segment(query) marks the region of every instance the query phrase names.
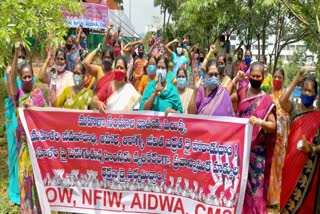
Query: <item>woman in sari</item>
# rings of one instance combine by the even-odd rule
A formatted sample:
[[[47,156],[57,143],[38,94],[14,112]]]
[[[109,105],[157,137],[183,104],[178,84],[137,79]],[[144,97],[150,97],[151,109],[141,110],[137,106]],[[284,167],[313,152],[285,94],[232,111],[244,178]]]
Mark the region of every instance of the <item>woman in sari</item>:
[[[193,92],[194,91],[190,88],[186,86],[188,86],[188,83],[187,70],[181,67],[178,71],[177,76],[177,87],[180,98],[182,103],[183,111],[184,113],[188,113],[188,108]]]
[[[320,156],[320,112],[313,105],[315,99],[317,94],[318,85],[314,78],[307,77],[303,72],[299,72],[291,84],[281,97],[280,102],[282,109],[289,113],[291,121],[290,132],[288,139],[288,144],[282,174],[282,181],[283,185],[281,190],[280,207],[282,213],[319,213],[320,209],[319,181],[320,167],[319,154]],[[290,101],[290,96],[296,86],[301,84],[302,82],[301,100],[300,104]]]
[[[114,80],[110,82],[110,83],[106,85],[96,94],[92,100],[92,105],[98,109],[103,114],[107,109],[108,111],[113,110],[129,111],[139,108],[139,103],[141,96],[135,89],[132,84],[128,83],[126,79],[127,65],[125,58],[122,56],[118,56],[115,61],[115,71],[111,71],[114,73]]]
[[[148,60],[148,65],[144,68],[147,72],[147,75],[144,75],[141,79],[140,83],[139,84],[138,92],[142,95],[149,82],[155,80],[156,76],[156,57],[154,56],[150,56]]]
[[[282,169],[284,161],[286,149],[288,132],[289,128],[289,114],[282,109],[280,105],[279,99],[285,91],[285,88],[283,87],[284,79],[285,74],[283,69],[276,68],[273,74],[273,90],[271,96],[276,107],[277,123],[277,139],[275,145],[272,161],[270,181],[268,193],[268,207],[275,210],[279,210],[280,206],[281,181],[282,179]]]
[[[74,86],[72,86],[65,88],[63,92],[57,98],[55,90],[50,90],[50,97],[52,105],[56,107],[62,107],[72,109],[87,110],[91,101],[93,94],[91,90],[87,88],[84,87],[84,79],[86,74],[86,70],[84,65],[81,63],[77,63],[74,67],[73,74]]]
[[[261,89],[268,94],[270,94],[271,93],[273,80],[272,76],[269,72],[269,70],[266,59],[266,56],[262,55],[260,57],[259,55],[258,61],[262,64],[264,65],[264,80],[262,84]]]
[[[225,71],[226,63],[226,59],[225,55],[221,55],[221,53],[217,55],[217,57],[216,61],[217,67],[219,74],[219,78],[220,84],[222,87],[226,87],[230,84],[231,80],[229,76],[225,74],[227,73]],[[208,54],[206,58],[207,59],[214,53],[215,47],[212,45]],[[208,60],[205,60],[202,65],[202,68],[204,72],[206,72]]]
[[[270,96],[264,93],[260,88],[263,80],[263,76],[264,66],[258,62],[254,62],[251,66],[249,77],[250,84],[245,87],[238,90],[238,99],[239,101],[237,109],[237,117],[249,118],[250,123],[253,124],[249,168],[248,179],[243,208],[243,213],[267,213],[267,197],[271,166],[272,155],[274,150],[274,143],[276,139],[276,116],[275,107]],[[245,78],[244,72],[240,71],[230,85],[236,86],[238,82]]]
[[[41,213],[41,211],[37,194],[33,172],[26,139],[26,134],[23,128],[20,120],[18,121],[17,136],[17,150],[19,154],[18,166],[19,174],[20,202],[20,213]],[[15,82],[16,78],[15,72],[17,68],[17,46],[16,51],[13,62],[11,72],[10,70],[7,74],[9,93],[15,103],[15,107],[20,107],[24,106],[26,107],[35,106],[42,107],[46,105],[46,101],[43,93],[40,88],[35,88],[33,78],[33,72],[30,64],[24,64],[21,69],[19,76],[21,81],[21,88],[16,86]]]
[[[206,76],[204,86],[200,86],[201,84],[201,79],[198,79],[195,84],[194,90],[188,109],[188,114],[198,114],[216,116],[229,116],[233,117],[235,114],[233,109],[232,104],[228,91],[224,87],[220,86],[219,74],[217,66],[215,61],[211,59],[206,64]]]
[[[9,200],[8,204],[11,206],[20,204],[19,180],[18,179],[18,158],[17,149],[16,134],[18,123],[14,104],[10,96],[5,99],[5,119],[6,131],[8,146],[8,173],[9,177],[8,192],[8,196]],[[26,49],[21,45],[18,50],[18,61],[17,59],[18,66],[26,63],[25,59],[26,57]],[[4,82],[6,86],[9,95],[9,88],[7,82],[7,77],[6,73],[10,73],[11,65],[6,68],[4,75]],[[21,87],[21,82],[18,78],[16,82],[17,87]]]
[[[96,92],[97,94],[102,87],[112,81],[114,77],[112,72],[112,67],[114,60],[113,49],[111,46],[107,45],[102,48],[101,44],[99,44],[97,48],[87,55],[83,62],[85,66],[87,71],[91,76],[95,78],[96,82],[95,94]],[[102,66],[97,65],[93,64],[93,62],[96,56],[101,50],[102,52]]]
[[[165,112],[166,114],[171,113],[183,112],[181,101],[176,87],[172,83],[167,81],[168,63],[168,59],[162,55],[157,61],[157,66],[156,75],[159,81],[151,81],[147,86],[143,94],[140,105],[140,110],[151,110],[156,111]]]
[[[133,81],[132,83],[136,89],[137,90],[139,90],[139,86],[142,78],[144,74],[144,69],[147,65],[148,64],[148,60],[144,58],[144,47],[141,43],[138,47],[138,56],[135,58],[133,66]]]
[[[61,94],[65,88],[69,86],[73,86],[73,76],[71,71],[67,70],[66,69],[66,54],[64,50],[59,50],[56,52],[55,59],[55,65],[49,70],[51,71],[47,71],[48,66],[51,60],[51,53],[47,53],[47,58],[39,73],[39,79],[42,83],[47,84],[48,84],[50,88],[55,89],[58,97]]]

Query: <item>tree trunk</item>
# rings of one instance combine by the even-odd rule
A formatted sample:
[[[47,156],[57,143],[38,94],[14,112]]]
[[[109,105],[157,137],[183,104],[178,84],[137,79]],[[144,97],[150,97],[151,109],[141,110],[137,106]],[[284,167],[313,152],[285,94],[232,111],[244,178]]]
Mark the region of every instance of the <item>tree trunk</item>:
[[[261,50],[260,45],[260,33],[257,34],[258,48],[258,56],[260,56],[260,48]]]
[[[165,39],[166,35],[166,14],[167,8],[164,8],[164,13],[163,28],[163,39]]]
[[[267,21],[268,23],[267,18],[264,18],[262,33],[262,55],[264,55],[265,57],[266,51],[266,35]]]

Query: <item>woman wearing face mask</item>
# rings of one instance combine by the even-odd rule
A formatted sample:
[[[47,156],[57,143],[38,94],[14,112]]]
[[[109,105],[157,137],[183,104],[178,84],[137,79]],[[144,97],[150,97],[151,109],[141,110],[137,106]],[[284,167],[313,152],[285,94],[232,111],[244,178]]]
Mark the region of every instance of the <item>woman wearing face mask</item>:
[[[262,90],[267,93],[270,94],[272,89],[272,85],[273,81],[272,76],[269,72],[269,70],[268,66],[266,62],[266,56],[259,56],[259,57],[258,61],[262,64],[264,65],[264,80],[261,87]]]
[[[88,73],[96,79],[96,86],[95,93],[98,93],[101,88],[105,85],[111,83],[109,82],[113,80],[114,76],[112,72],[112,67],[114,59],[113,50],[112,46],[107,45],[102,48],[101,44],[99,44],[97,48],[90,53],[85,59],[83,63],[84,63],[85,66]],[[102,66],[100,66],[93,64],[93,62],[96,56],[101,50],[102,52]]]
[[[87,110],[91,101],[93,94],[91,90],[87,88],[84,87],[84,79],[86,74],[86,70],[84,65],[81,63],[77,63],[74,68],[73,72],[73,76],[74,86],[72,86],[65,88],[63,92],[57,98],[55,90],[51,90],[50,93],[50,97],[52,105],[56,107],[62,107],[72,109]]]
[[[96,95],[92,100],[92,105],[98,109],[102,114],[106,110],[119,110],[128,111],[138,109],[141,96],[130,83],[127,83],[126,78],[127,64],[125,58],[122,56],[116,58],[115,63],[115,70],[113,71],[114,75],[114,80],[109,84],[104,86]]]
[[[32,167],[27,144],[26,138],[26,134],[23,128],[22,124],[20,120],[18,120],[17,136],[17,151],[19,155],[18,167],[19,173],[20,203],[20,213],[37,213],[41,212],[34,179]],[[16,77],[15,75],[17,67],[17,57],[16,55],[12,65],[12,69],[7,73],[9,94],[12,98],[15,104],[15,107],[29,107],[34,106],[41,107],[46,106],[46,100],[44,94],[40,88],[35,88],[33,78],[33,72],[30,64],[27,63],[22,66],[19,75],[21,82],[21,87],[17,87],[16,82]],[[15,54],[17,55],[17,48]]]
[[[177,87],[178,91],[182,104],[184,113],[188,113],[188,108],[193,92],[193,90],[192,89],[188,87],[187,70],[183,68],[181,68],[178,70],[177,77]]]
[[[74,85],[72,72],[66,70],[66,54],[63,50],[59,50],[56,52],[55,59],[55,64],[50,70],[50,72],[47,72],[48,65],[51,60],[51,53],[47,53],[47,58],[43,66],[40,71],[39,75],[39,79],[42,83],[47,84],[49,85],[50,89],[55,90],[56,90],[57,96],[59,96],[66,87]]]
[[[188,114],[197,114],[217,116],[235,116],[232,106],[231,100],[228,91],[224,88],[220,86],[219,74],[217,66],[215,61],[211,59],[208,62],[206,66],[206,76],[204,86],[201,86],[201,79],[196,80],[195,88],[188,108]]]
[[[269,188],[268,193],[268,204],[269,208],[275,209],[279,210],[280,206],[281,181],[282,177],[282,168],[284,161],[287,142],[287,139],[289,127],[289,114],[282,109],[279,102],[279,98],[281,97],[285,90],[283,86],[284,80],[284,74],[285,76],[284,69],[276,68],[273,74],[273,90],[271,96],[276,106],[277,122],[277,139],[275,145],[272,162],[271,168],[271,172]]]
[[[246,50],[245,52],[245,56],[244,63],[245,63],[243,73],[244,71],[247,76],[250,72],[251,63],[252,59],[252,54],[250,50]]]
[[[147,86],[148,83],[154,80],[155,80],[156,76],[156,58],[155,56],[151,56],[148,61],[148,65],[144,68],[147,73],[147,75],[144,75],[141,80],[139,86],[138,92],[142,95],[144,91]]]
[[[284,111],[288,112],[291,120],[290,129],[285,159],[282,171],[282,184],[280,202],[280,211],[284,213],[317,213],[320,203],[319,194],[320,182],[319,184],[320,166],[319,158],[320,152],[320,111],[315,108],[313,104],[317,95],[318,85],[314,78],[307,77],[307,72],[299,72],[293,81],[280,98],[280,104]],[[290,96],[296,86],[302,84],[301,99],[301,103],[296,103],[290,100]]]
[[[17,65],[18,69],[16,69],[19,74],[22,66],[28,62],[25,60],[26,56],[26,50],[19,42],[15,45],[18,52],[17,56],[13,51],[13,57],[12,62],[7,67],[4,74],[4,82],[8,91],[8,95],[5,99],[5,118],[6,132],[8,147],[8,160],[7,164],[8,168],[8,178],[9,176],[8,185],[8,190],[7,188],[8,193],[9,203],[8,201],[9,206],[20,205],[19,179],[18,178],[18,160],[17,149],[16,132],[18,124],[17,117],[14,104],[11,97],[9,95],[9,88],[7,78],[7,73],[10,73],[12,68],[12,63],[16,60],[15,57],[17,57]],[[21,88],[21,80],[19,79],[14,80],[16,85]]]
[[[189,57],[184,55],[183,44],[177,39],[175,39],[167,44],[165,47],[167,53],[169,57],[172,57],[173,66],[173,73],[175,77],[176,75],[178,70],[182,65],[186,70],[189,63]],[[173,44],[175,43],[177,44],[176,48],[176,52],[173,52],[170,48],[171,45]],[[188,53],[187,51],[186,54]]]
[[[266,188],[269,186],[269,182],[272,156],[274,151],[274,143],[276,139],[276,116],[275,107],[270,96],[264,93],[261,89],[261,85],[263,80],[264,67],[260,62],[256,62],[251,65],[249,76],[250,84],[245,87],[238,90],[238,96],[237,117],[249,118],[249,122],[253,125],[249,166],[249,170],[247,186],[245,196],[243,210],[244,213],[267,213],[267,196],[268,192]],[[238,82],[245,78],[245,74],[240,70],[234,79],[232,85],[236,86]]]
[[[147,86],[143,94],[140,105],[140,110],[151,110],[156,111],[165,112],[166,114],[171,113],[183,112],[181,101],[177,90],[175,86],[171,83],[167,81],[166,77],[168,70],[168,59],[165,57],[160,57],[157,61],[157,66],[156,75],[158,79],[157,81],[151,81]]]
[[[133,84],[137,91],[139,89],[139,85],[142,77],[144,74],[144,67],[146,67],[148,63],[148,60],[144,58],[144,47],[142,44],[138,46],[138,57],[135,58],[133,68]]]
[[[80,48],[79,44],[81,43],[76,43],[74,38],[71,36],[69,36],[66,40],[65,46],[64,50],[66,54],[66,69],[70,71],[73,70],[74,65],[79,62],[81,61],[79,52]]]

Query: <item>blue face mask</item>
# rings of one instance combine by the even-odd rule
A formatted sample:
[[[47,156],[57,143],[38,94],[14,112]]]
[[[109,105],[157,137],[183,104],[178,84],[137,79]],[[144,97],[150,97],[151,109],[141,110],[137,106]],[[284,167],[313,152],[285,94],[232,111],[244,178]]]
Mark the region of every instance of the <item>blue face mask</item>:
[[[74,74],[73,77],[73,79],[75,86],[79,86],[82,85],[83,81],[83,76],[82,75]]]
[[[205,81],[205,86],[214,89],[212,88],[216,88],[219,84],[219,78],[217,77],[209,77],[211,78],[206,78]]]
[[[186,88],[187,84],[187,82],[186,78],[182,77],[178,78],[177,79],[177,84],[178,88],[182,88],[180,89]]]
[[[154,65],[148,65],[147,70],[148,68],[148,73],[151,74],[155,74],[156,72],[156,66]]]
[[[87,45],[87,41],[86,40],[82,40],[81,42],[81,46],[84,47],[88,46]]]
[[[300,96],[302,104],[306,107],[308,107],[312,106],[314,101],[316,97],[317,96],[312,96],[304,95],[302,92]]]
[[[247,56],[245,58],[245,62],[246,64],[250,64],[251,62],[251,57]]]

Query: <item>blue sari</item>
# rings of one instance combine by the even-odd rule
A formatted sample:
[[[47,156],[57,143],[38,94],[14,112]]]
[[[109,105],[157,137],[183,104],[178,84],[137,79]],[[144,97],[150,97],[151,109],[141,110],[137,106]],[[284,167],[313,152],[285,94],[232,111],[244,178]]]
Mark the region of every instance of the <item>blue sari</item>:
[[[10,201],[14,203],[19,205],[20,203],[20,193],[19,189],[18,170],[18,152],[16,138],[16,133],[18,124],[15,110],[15,106],[10,97],[5,98],[5,119],[6,131],[8,146],[8,158],[7,160],[9,175],[8,196]],[[21,81],[17,79],[16,83],[20,88],[21,86]],[[6,74],[4,74],[4,81],[6,84],[7,80]]]

